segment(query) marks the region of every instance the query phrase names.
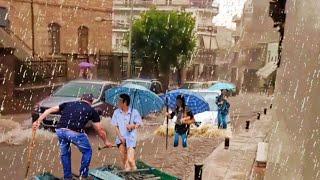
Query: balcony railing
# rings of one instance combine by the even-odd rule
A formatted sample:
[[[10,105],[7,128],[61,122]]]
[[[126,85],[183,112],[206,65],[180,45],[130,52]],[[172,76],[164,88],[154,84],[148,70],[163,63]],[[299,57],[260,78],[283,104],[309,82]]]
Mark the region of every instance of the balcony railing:
[[[42,77],[44,79],[53,79],[61,77],[66,77],[67,73],[67,62],[65,59],[57,60],[52,59],[52,60],[33,61],[30,61],[29,64],[31,65],[31,69],[36,73]]]
[[[154,4],[153,0],[134,0],[134,6],[149,6]],[[129,0],[114,0],[114,5],[117,5],[130,6],[130,2],[132,1]]]

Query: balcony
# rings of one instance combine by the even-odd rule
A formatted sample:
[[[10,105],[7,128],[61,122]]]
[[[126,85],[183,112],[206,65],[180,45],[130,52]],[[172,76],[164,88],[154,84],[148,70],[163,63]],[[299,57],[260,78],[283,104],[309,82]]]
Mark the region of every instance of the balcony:
[[[129,23],[114,22],[112,25],[112,28],[115,29],[127,29],[125,30],[129,29]]]
[[[154,4],[153,0],[134,0],[134,6],[137,7],[141,6],[144,7],[148,7]],[[113,4],[117,6],[128,6],[129,8],[131,0],[114,0]]]
[[[212,7],[213,3],[213,0],[190,0],[190,6],[195,7],[203,8]]]
[[[197,30],[199,32],[207,32],[211,34],[212,32],[212,34],[216,34],[217,33],[217,29],[216,27],[205,24],[201,24],[203,23],[199,24],[198,23]]]

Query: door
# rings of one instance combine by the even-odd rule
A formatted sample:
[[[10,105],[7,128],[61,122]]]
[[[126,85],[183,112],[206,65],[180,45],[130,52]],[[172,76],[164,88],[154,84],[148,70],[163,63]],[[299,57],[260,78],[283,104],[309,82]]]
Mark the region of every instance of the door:
[[[112,117],[114,110],[115,112],[116,106],[114,106],[108,103],[106,103],[105,98],[105,93],[107,90],[116,86],[115,84],[108,84],[104,86],[102,92],[101,96],[98,102],[93,105],[93,107],[97,110],[103,111],[102,112],[102,116],[108,117]]]

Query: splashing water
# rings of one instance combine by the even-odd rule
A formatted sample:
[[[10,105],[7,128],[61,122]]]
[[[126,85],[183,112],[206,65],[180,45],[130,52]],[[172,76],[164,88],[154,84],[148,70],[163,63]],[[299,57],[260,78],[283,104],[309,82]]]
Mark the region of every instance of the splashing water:
[[[22,129],[19,127],[8,132],[3,134],[0,138],[0,144],[2,143],[10,145],[22,145],[27,143],[30,138],[31,140],[32,134],[32,129]],[[53,133],[45,130],[39,129],[41,130],[37,130],[36,135],[36,141],[40,141],[49,140],[55,137],[56,137]]]

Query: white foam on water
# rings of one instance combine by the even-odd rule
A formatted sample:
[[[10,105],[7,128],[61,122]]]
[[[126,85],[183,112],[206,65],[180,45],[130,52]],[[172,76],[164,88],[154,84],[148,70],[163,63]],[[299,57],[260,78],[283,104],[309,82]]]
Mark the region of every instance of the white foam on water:
[[[9,145],[22,145],[28,143],[28,140],[31,139],[32,135],[32,129],[22,129],[19,127],[12,130],[1,135],[0,139],[0,143],[3,143]],[[54,133],[44,130],[40,129],[36,131],[36,141],[39,142],[49,140],[56,137]]]
[[[20,124],[10,119],[0,119],[0,128],[2,131],[3,132],[4,132],[14,129],[22,127],[20,125]]]
[[[111,118],[109,117],[105,118],[104,116],[101,120],[101,123],[103,127],[107,134],[107,136],[113,140],[116,136],[116,133],[115,128],[111,123]]]

